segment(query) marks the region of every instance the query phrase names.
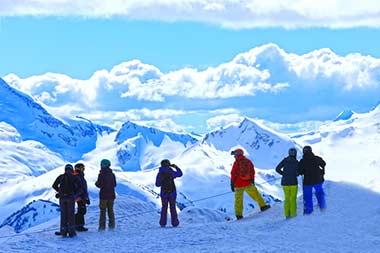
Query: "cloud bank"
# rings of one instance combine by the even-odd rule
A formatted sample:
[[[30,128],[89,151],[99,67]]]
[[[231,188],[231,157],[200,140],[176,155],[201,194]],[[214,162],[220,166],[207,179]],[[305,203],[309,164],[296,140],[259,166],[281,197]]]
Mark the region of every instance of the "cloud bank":
[[[22,16],[26,15],[43,16],[80,16],[94,18],[124,17],[129,19],[165,21],[169,22],[182,21],[209,23],[235,29],[261,27],[283,27],[287,28],[316,27],[346,28],[351,27],[380,27],[380,6],[377,0],[363,0],[359,2],[355,0],[323,0],[319,1],[305,0],[268,0],[264,1],[260,0],[151,0],[113,0],[109,1],[97,0],[79,0],[75,1],[65,0],[2,0],[0,11],[0,16]]]
[[[62,116],[80,115],[99,122],[105,119],[116,121],[136,120],[156,123],[165,126],[170,126],[177,120],[192,117],[194,124],[207,123],[208,128],[238,120],[242,115],[257,118],[262,118],[274,122],[292,122],[312,120],[331,119],[344,109],[350,108],[359,111],[370,107],[379,100],[380,88],[380,59],[355,53],[344,56],[337,55],[329,49],[319,49],[303,55],[288,53],[274,44],[267,44],[240,54],[230,61],[204,70],[189,68],[163,73],[157,67],[134,60],[116,65],[110,70],[99,70],[86,80],[78,80],[62,74],[49,73],[23,79],[13,74],[8,75],[3,79],[13,86],[37,99]]]

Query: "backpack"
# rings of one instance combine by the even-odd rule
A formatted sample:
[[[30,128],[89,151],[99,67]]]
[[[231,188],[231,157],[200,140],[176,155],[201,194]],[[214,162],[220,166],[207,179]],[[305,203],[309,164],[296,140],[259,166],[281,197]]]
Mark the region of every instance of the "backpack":
[[[237,171],[237,175],[243,180],[248,181],[252,179],[253,179],[253,169],[251,164],[249,160],[247,159],[241,159],[237,161],[237,167],[238,165]]]
[[[67,197],[73,195],[74,193],[73,184],[71,179],[70,181],[70,176],[65,173],[62,178],[60,184],[60,191],[61,197]]]
[[[172,173],[168,172],[162,172],[160,173],[161,187],[162,191],[164,194],[168,194],[174,192],[176,189],[174,182],[174,177],[173,179]]]

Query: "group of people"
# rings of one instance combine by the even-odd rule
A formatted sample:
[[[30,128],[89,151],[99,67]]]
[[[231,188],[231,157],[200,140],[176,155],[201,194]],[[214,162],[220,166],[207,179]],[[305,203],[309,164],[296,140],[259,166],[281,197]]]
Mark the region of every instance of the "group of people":
[[[321,212],[326,209],[326,203],[323,188],[325,169],[326,163],[321,157],[314,155],[310,146],[304,146],[303,151],[303,156],[301,160],[297,161],[297,150],[293,148],[288,149],[288,155],[277,166],[275,170],[282,175],[281,183],[284,193],[284,214],[286,218],[296,217],[297,213],[297,206],[296,202],[298,189],[298,176],[303,176],[304,215],[313,213],[313,200],[312,193],[314,188]],[[60,230],[57,235],[72,237],[76,235],[76,231],[86,231],[84,216],[86,212],[86,205],[90,204],[87,188],[87,183],[84,177],[85,166],[81,163],[77,163],[74,167],[70,164],[65,165],[65,173],[59,176],[53,184],[53,188],[58,192],[56,196],[59,200],[61,211],[61,223]],[[237,149],[231,152],[235,159],[231,171],[231,189],[235,194],[235,215],[238,220],[243,218],[243,197],[245,192],[258,203],[261,211],[268,210],[271,206],[265,202],[255,185],[255,171],[253,162],[245,156],[243,149]],[[177,193],[174,179],[182,176],[183,172],[179,167],[164,158],[156,176],[155,186],[160,187],[160,196],[162,204],[159,223],[161,227],[167,226],[167,215],[169,206],[171,218],[171,225],[176,228],[179,224],[178,215],[176,209],[176,201]],[[99,198],[100,217],[98,230],[103,231],[106,227],[106,212],[108,212],[109,221],[108,225],[109,229],[115,228],[114,202],[115,197],[116,178],[110,167],[112,162],[104,158],[100,164],[101,169],[95,184],[100,189]],[[75,201],[78,207],[75,215]]]
[[[303,197],[304,203],[304,215],[310,215],[313,211],[313,189],[314,189],[320,210],[324,211],[326,207],[325,195],[323,190],[323,186],[326,162],[321,157],[314,155],[310,146],[303,147],[303,157],[299,162],[297,159],[297,150],[293,148],[288,149],[288,156],[283,159],[276,167],[276,172],[282,175],[281,183],[284,194],[284,215],[286,219],[297,216],[297,208],[298,176],[302,176]],[[258,203],[261,211],[265,211],[271,207],[264,202],[254,183],[255,172],[253,163],[249,159],[245,157],[243,149],[236,149],[230,153],[236,158],[231,171],[231,189],[235,194],[235,214],[237,219],[243,218],[242,212],[243,208],[243,193],[246,192],[254,200]]]
[[[84,174],[85,167],[83,163],[77,163],[74,167],[70,164],[65,164],[65,172],[57,177],[52,186],[56,192],[56,198],[59,198],[61,219],[60,226],[60,231],[54,233],[65,237],[72,237],[76,236],[76,232],[83,232],[88,230],[85,226],[85,221],[84,216],[87,211],[86,205],[90,205],[90,199],[88,193],[87,183]],[[110,161],[106,159],[103,159],[100,164],[101,168],[95,185],[100,188],[99,199],[100,197],[99,206],[100,210],[99,227],[99,231],[105,230],[106,224],[106,212],[108,212],[109,222],[109,228],[111,229],[115,228],[115,219],[113,207],[115,196],[116,178],[110,167],[111,165]],[[77,203],[77,211],[75,214],[75,203]]]
[[[304,215],[310,215],[313,211],[313,189],[314,189],[320,211],[324,211],[326,208],[326,201],[323,186],[326,162],[320,157],[313,154],[311,146],[305,146],[303,149],[303,156],[299,162],[297,159],[297,150],[294,148],[290,148],[288,152],[288,156],[279,163],[276,168],[276,172],[282,175],[282,179],[281,184],[283,188],[285,198],[284,199],[284,214],[287,219],[297,215],[297,207],[296,203],[298,188],[298,182],[297,178],[300,174],[303,178],[302,185],[303,189]]]

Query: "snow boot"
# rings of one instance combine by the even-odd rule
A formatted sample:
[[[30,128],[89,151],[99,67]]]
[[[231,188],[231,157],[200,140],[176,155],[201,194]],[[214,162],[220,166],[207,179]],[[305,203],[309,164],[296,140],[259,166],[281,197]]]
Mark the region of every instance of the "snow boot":
[[[84,232],[88,231],[88,228],[81,226],[82,227],[78,227],[77,226],[76,231],[80,232]]]
[[[243,218],[243,216],[238,216],[240,215],[236,216],[236,219],[239,220]]]
[[[271,206],[270,205],[266,205],[259,208],[261,209],[259,210],[264,211],[270,208]]]

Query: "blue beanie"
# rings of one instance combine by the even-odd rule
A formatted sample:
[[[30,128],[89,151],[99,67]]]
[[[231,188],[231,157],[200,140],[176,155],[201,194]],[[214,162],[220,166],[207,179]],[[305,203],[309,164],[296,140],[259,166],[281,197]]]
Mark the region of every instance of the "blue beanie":
[[[107,159],[102,159],[100,164],[101,168],[109,168],[111,166],[111,162]]]

